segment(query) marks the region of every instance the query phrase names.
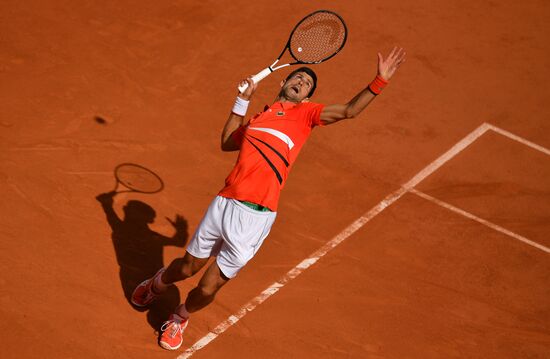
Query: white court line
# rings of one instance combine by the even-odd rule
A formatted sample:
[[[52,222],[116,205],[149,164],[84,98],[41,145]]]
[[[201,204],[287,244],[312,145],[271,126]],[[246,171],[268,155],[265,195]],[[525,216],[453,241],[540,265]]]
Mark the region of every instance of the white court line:
[[[215,339],[233,325],[275,293],[285,285],[315,263],[322,257],[358,230],[377,215],[400,198],[411,189],[468,146],[487,131],[491,127],[485,122],[461,140],[450,149],[419,172],[400,188],[390,194],[365,214],[359,218],[319,249],[288,272],[278,281],[274,283],[257,296],[244,305],[234,314],[230,316],[222,322],[211,331],[182,353],[177,359],[185,359],[190,357],[197,351],[203,348]]]
[[[427,166],[405,184],[402,186],[408,190],[416,186],[427,177],[449,160],[455,156],[464,149],[476,140],[482,135],[489,129],[491,125],[484,123],[477,128],[452,147],[452,148],[442,155],[437,159]]]
[[[450,204],[433,197],[423,192],[419,191],[415,189],[410,189],[410,192],[415,194],[444,208],[468,218],[473,220],[497,231],[507,235],[513,238],[536,248],[548,253],[550,253],[550,248],[528,239],[520,235],[506,229],[498,225],[479,217],[478,217],[471,213],[465,211]]]
[[[388,196],[369,211],[346,228],[339,234],[288,272],[278,281],[272,284],[261,293],[243,306],[234,314],[230,316],[197,342],[183,352],[177,359],[185,359],[191,357],[194,353],[207,345],[217,337],[262,303],[289,282],[319,260],[323,256],[358,230],[370,220],[389,206],[407,192],[403,186]]]
[[[550,155],[550,150],[544,147],[527,140],[523,138],[512,133],[495,126],[490,124],[487,124],[489,128],[490,129],[502,135],[514,140],[534,149],[544,153],[547,155]]]

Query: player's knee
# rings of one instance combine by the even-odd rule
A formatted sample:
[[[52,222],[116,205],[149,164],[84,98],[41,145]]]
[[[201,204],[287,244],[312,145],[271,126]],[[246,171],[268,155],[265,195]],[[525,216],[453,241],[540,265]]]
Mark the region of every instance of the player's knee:
[[[214,297],[220,288],[221,287],[211,284],[209,285],[199,285],[198,289],[200,292],[201,296],[206,297]]]
[[[194,273],[193,274],[192,266],[188,265],[183,265],[181,269],[181,273],[182,277],[187,278],[192,277]]]
[[[186,278],[188,278],[194,275],[198,272],[199,272],[202,267],[202,266],[196,263],[190,262],[192,263],[187,263],[183,265],[181,269],[182,275]]]
[[[197,273],[200,269],[193,261],[188,261],[190,262],[185,261],[182,266],[181,269],[182,276],[185,278],[188,278],[192,276]]]
[[[208,259],[198,259],[190,255],[186,255],[185,257],[181,259],[181,270],[180,268],[181,273],[184,278],[188,278],[194,275],[201,270],[206,263]]]

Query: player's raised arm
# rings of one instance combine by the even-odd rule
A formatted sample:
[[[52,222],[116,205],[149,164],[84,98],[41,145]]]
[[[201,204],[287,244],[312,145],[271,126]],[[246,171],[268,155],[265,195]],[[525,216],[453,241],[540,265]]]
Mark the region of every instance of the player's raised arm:
[[[240,142],[234,138],[235,132],[245,125],[245,117],[249,102],[257,87],[257,83],[254,83],[251,78],[247,78],[239,83],[240,88],[241,87],[246,84],[247,88],[243,92],[238,94],[235,103],[222,131],[221,140],[221,147],[222,151],[235,151],[240,149]]]
[[[364,89],[360,92],[346,104],[326,105],[321,114],[321,121],[326,125],[334,123],[341,120],[353,118],[366,108],[371,101],[377,96],[388,83],[399,67],[405,60],[405,53],[403,49],[395,47],[385,60],[380,52],[378,55],[378,72],[376,78]]]

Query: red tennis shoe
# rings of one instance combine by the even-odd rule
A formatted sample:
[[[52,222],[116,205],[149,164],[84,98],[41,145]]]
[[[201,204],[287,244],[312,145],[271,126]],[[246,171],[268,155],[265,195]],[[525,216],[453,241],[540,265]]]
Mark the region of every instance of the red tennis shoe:
[[[165,270],[165,268],[161,268],[153,277],[144,281],[136,287],[132,295],[131,299],[131,303],[138,307],[143,307],[147,306],[155,300],[160,294],[154,293],[152,288],[154,282],[157,277],[161,275]]]
[[[161,334],[159,340],[159,345],[163,348],[169,350],[176,350],[182,345],[183,341],[183,333],[188,324],[188,318],[183,318],[176,314],[171,314],[168,321],[164,322],[161,328]]]

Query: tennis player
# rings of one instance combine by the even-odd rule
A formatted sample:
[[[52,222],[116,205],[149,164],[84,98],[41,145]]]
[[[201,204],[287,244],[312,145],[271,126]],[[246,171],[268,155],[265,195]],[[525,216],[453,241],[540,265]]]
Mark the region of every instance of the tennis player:
[[[328,125],[357,116],[379,95],[399,67],[405,60],[405,52],[400,48],[394,48],[386,59],[378,53],[378,72],[374,80],[347,103],[343,104],[325,105],[309,102],[317,86],[317,76],[310,68],[302,67],[292,72],[280,84],[281,88],[275,102],[260,113],[245,121],[248,104],[258,86],[249,78],[242,81],[240,85],[248,84],[247,90],[239,94],[223,129],[221,137],[221,150],[226,151],[240,151],[235,166],[227,178],[225,186],[213,200],[188,246],[184,256],[175,260],[166,268],[162,268],[153,277],[142,282],[134,291],[131,299],[133,304],[139,307],[146,307],[173,284],[193,276],[206,265],[210,257],[217,258],[207,268],[197,286],[189,292],[186,299],[162,326],[159,341],[160,346],[169,350],[179,349],[183,340],[182,334],[189,322],[190,315],[203,308],[213,301],[216,293],[252,259],[269,233],[276,216],[280,192],[284,185],[293,164],[314,127]]]

